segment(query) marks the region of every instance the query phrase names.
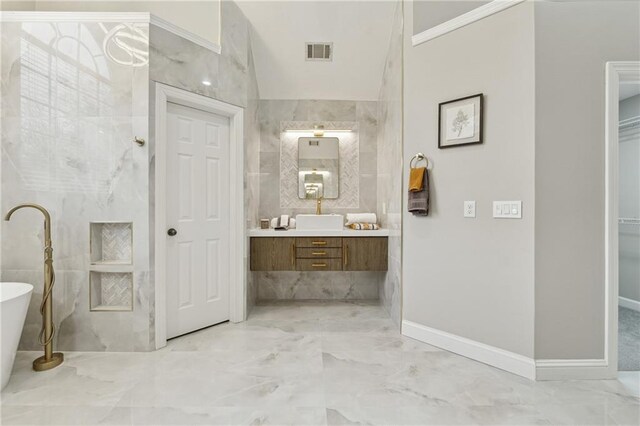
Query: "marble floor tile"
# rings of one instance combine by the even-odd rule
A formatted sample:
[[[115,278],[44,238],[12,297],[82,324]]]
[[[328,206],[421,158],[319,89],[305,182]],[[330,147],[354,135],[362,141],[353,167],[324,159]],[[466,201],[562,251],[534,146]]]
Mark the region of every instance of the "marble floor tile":
[[[635,397],[640,398],[640,371],[618,371],[618,380],[622,383],[625,388],[631,395]]]
[[[378,425],[566,425],[640,425],[640,402],[618,381],[580,381],[534,382],[402,336],[396,331],[384,308],[375,302],[340,301],[322,302],[279,302],[256,305],[248,321],[237,324],[226,323],[171,340],[165,349],[147,353],[68,352],[62,366],[48,372],[36,373],[31,370],[31,361],[40,353],[19,351],[11,381],[0,396],[0,424],[7,425],[334,425],[355,424]]]

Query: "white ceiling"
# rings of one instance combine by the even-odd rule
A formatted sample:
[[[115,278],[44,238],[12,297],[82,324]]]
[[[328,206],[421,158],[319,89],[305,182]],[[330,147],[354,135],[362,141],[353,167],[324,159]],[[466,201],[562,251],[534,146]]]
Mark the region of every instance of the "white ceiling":
[[[252,45],[261,99],[324,99],[347,100],[377,100],[385,61],[387,55],[396,2],[388,1],[315,1],[239,1],[238,4],[253,26]],[[305,61],[305,42],[334,42],[333,62]]]

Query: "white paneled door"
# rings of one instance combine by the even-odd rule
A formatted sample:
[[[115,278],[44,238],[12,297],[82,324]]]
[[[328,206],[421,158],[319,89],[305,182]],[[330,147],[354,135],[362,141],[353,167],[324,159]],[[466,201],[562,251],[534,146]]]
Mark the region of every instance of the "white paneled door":
[[[229,146],[230,142],[229,119],[215,114],[175,104],[169,102],[167,120],[167,235],[167,254],[166,275],[167,285],[167,339],[229,320],[230,299],[229,294],[229,244],[230,212],[229,193],[230,189]]]

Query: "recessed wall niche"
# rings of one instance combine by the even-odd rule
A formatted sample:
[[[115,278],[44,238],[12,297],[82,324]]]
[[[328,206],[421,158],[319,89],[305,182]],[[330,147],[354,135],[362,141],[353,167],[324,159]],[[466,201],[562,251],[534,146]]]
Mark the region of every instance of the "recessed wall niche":
[[[91,264],[96,265],[123,265],[132,263],[132,223],[128,222],[95,222],[90,224],[90,238]]]
[[[90,271],[90,311],[131,311],[133,304],[133,274],[129,272],[125,273],[121,272],[110,272]]]
[[[133,224],[129,222],[91,222],[90,227],[90,270],[89,283],[90,311],[133,311]]]

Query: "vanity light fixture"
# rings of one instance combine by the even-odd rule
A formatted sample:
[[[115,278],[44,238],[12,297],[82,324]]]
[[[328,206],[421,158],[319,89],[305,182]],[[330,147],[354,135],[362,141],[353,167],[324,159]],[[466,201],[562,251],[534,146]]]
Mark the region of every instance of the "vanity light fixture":
[[[202,84],[206,86],[211,86],[212,82],[206,79],[202,81]]]
[[[322,128],[322,129],[315,128],[313,129],[289,129],[284,131],[287,133],[294,133],[313,134],[314,137],[322,137],[326,133],[347,133],[355,131],[351,129],[326,129]]]

